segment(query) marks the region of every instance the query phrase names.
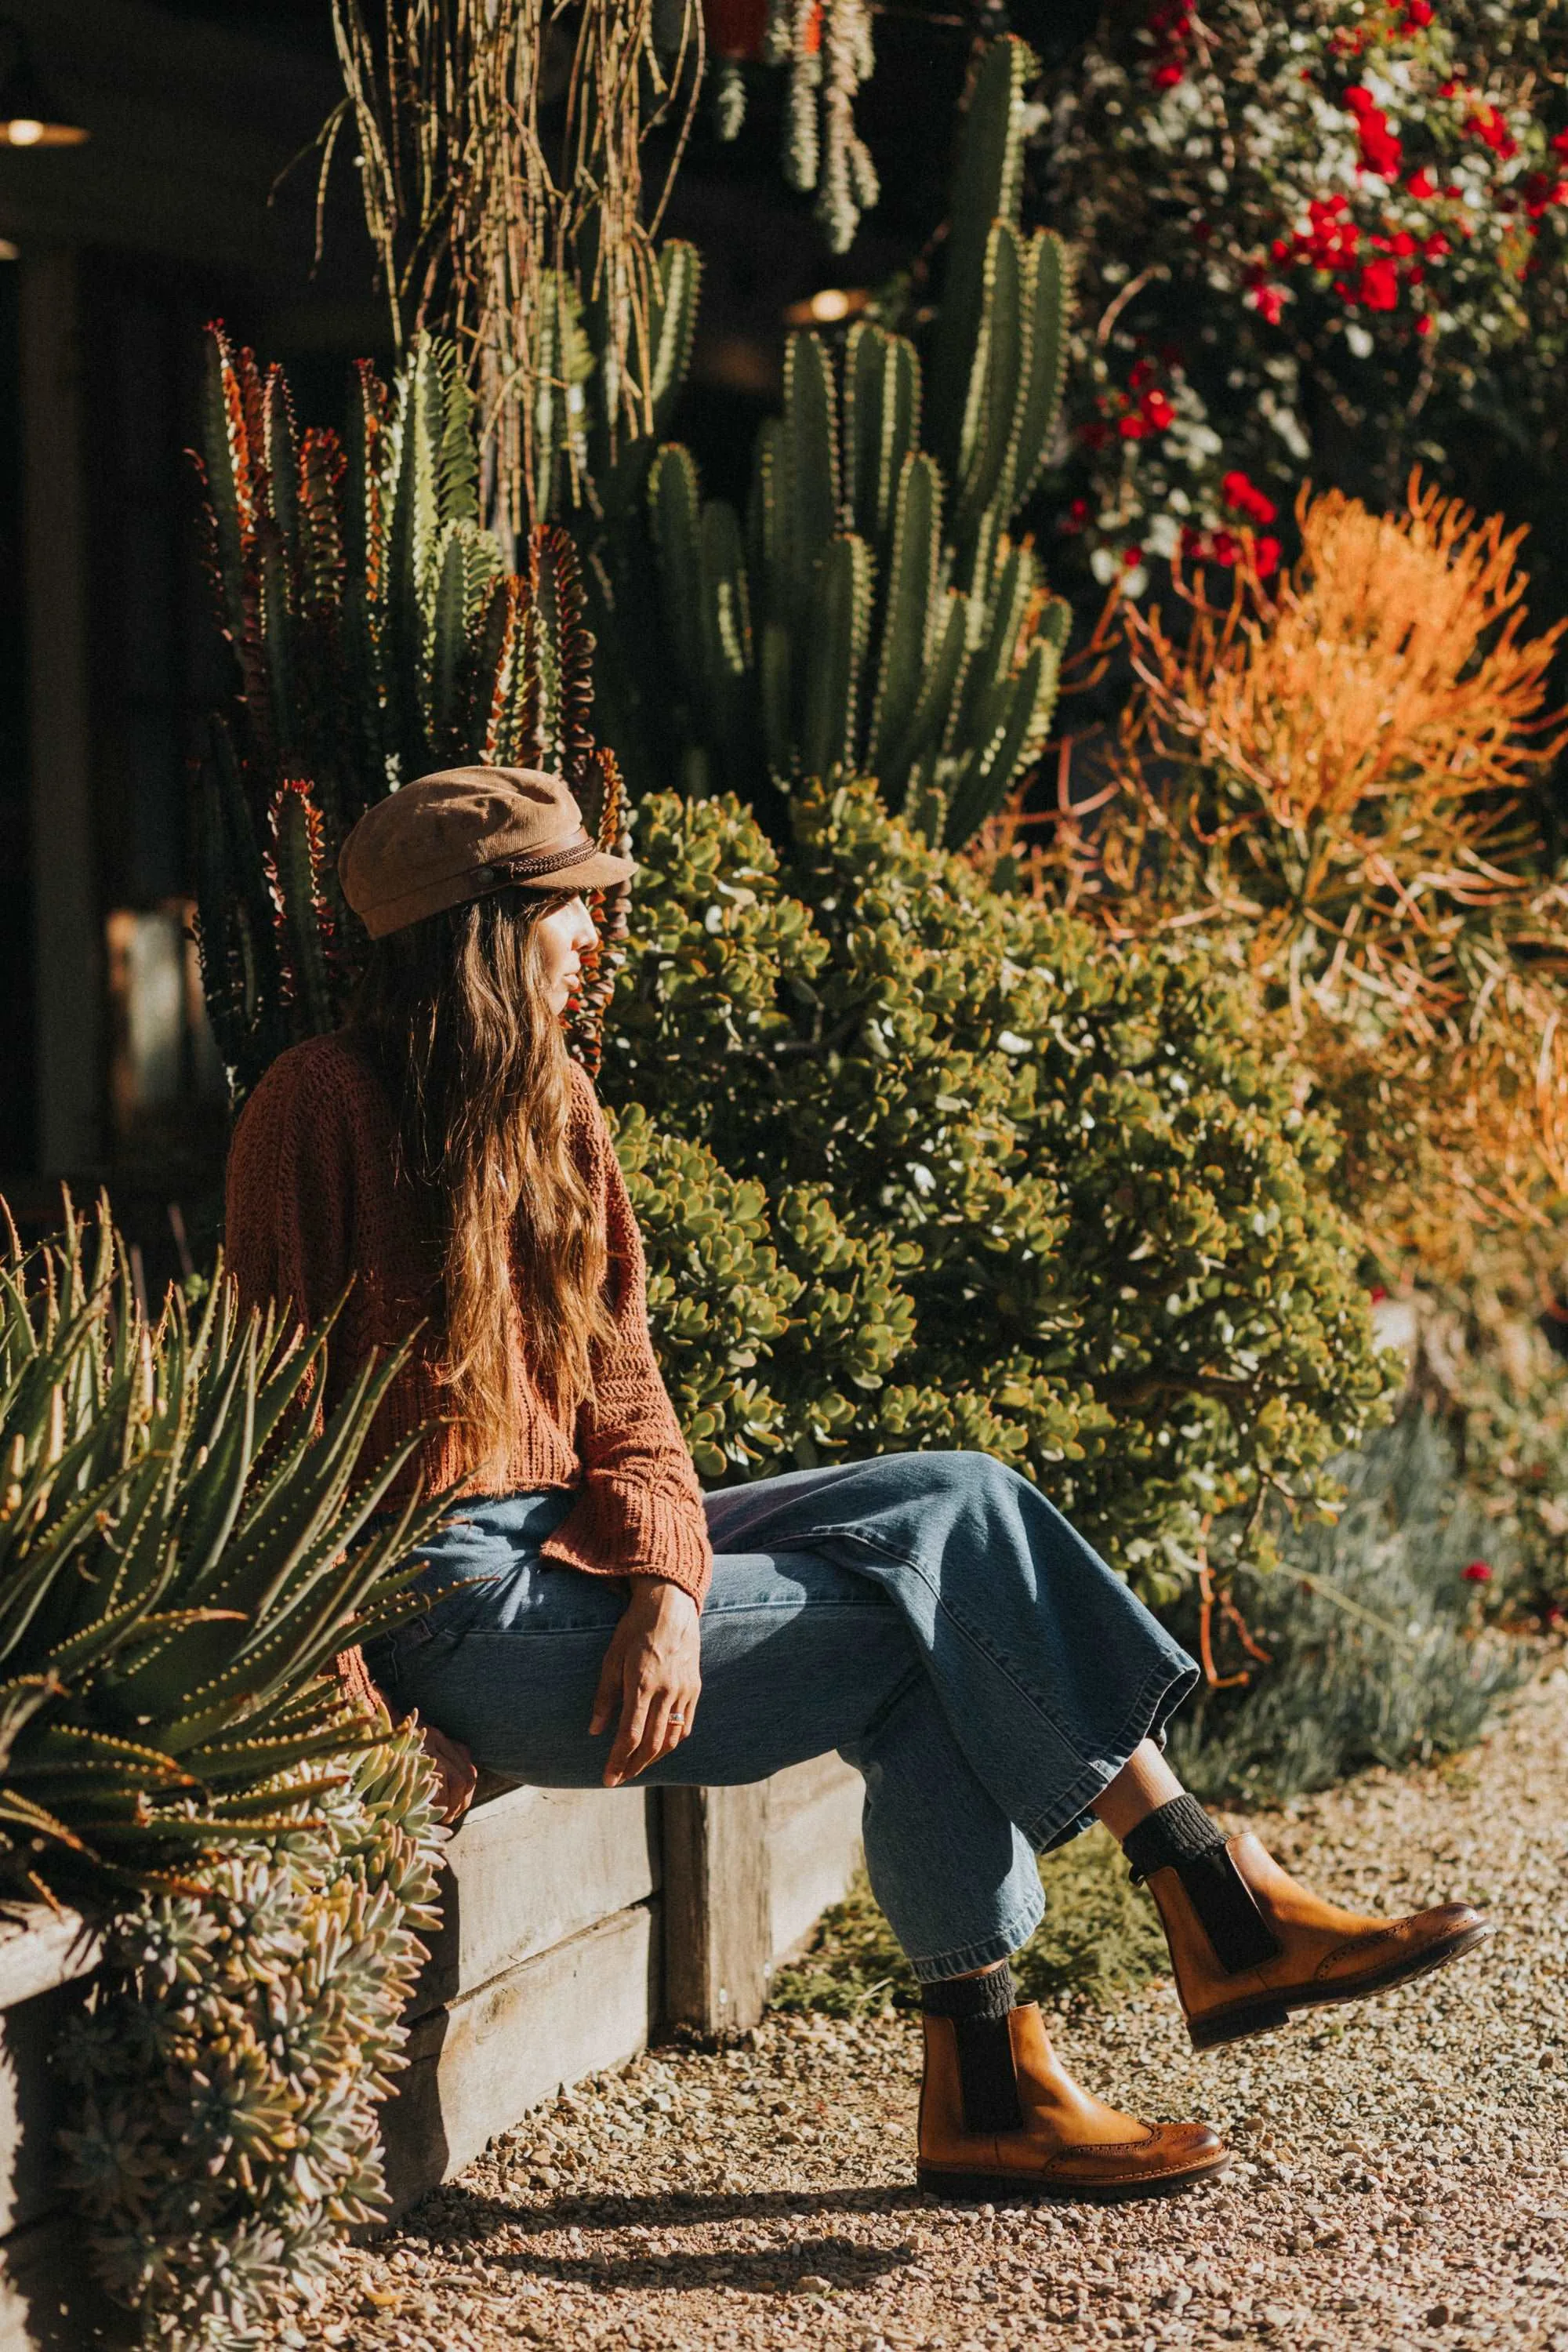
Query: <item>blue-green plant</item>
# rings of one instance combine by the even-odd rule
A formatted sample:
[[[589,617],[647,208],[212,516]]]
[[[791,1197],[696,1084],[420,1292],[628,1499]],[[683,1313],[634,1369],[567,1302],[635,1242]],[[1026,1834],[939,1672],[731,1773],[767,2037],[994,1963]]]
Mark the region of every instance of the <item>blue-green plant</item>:
[[[386,2203],[375,2111],[402,2060],[403,2014],[425,1954],[417,1934],[434,1925],[440,1842],[430,1777],[415,1731],[393,1732],[384,1718],[373,1746],[348,1759],[335,1786],[301,1790],[300,1771],[283,1775],[269,1795],[274,1824],[230,1833],[223,1850],[195,1862],[181,1889],[147,1895],[112,1921],[87,2009],[65,2032],[57,2060],[68,2116],[60,2135],[64,2186],[85,2232],[92,2269],[115,2300],[139,2315],[146,2342],[199,2352],[279,2343],[284,2298],[325,2279],[343,2230],[378,2219]]]
[[[1264,1576],[1244,1574],[1235,1591],[1259,1657],[1237,1655],[1238,1678],[1228,1686],[1204,1692],[1172,1728],[1172,1757],[1185,1781],[1205,1797],[1268,1802],[1334,1785],[1371,1763],[1397,1766],[1468,1747],[1481,1737],[1500,1703],[1530,1676],[1530,1650],[1481,1621],[1478,1585],[1465,1578],[1479,1553],[1496,1552],[1498,1531],[1467,1487],[1442,1425],[1416,1402],[1336,1466],[1346,1496],[1334,1518],[1279,1528],[1278,1564]],[[1191,1635],[1191,1595],[1177,1604],[1177,1629]]]

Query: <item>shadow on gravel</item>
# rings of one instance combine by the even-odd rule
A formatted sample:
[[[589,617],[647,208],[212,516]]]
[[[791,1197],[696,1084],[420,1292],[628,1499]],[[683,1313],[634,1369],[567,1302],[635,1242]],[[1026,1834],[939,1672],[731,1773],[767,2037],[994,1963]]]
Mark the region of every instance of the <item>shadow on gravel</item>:
[[[680,2292],[721,2285],[761,2292],[788,2290],[807,2277],[826,2276],[837,2286],[870,2285],[915,2259],[913,2247],[873,2247],[826,2233],[773,2247],[660,2253],[628,2245],[622,2251],[596,2233],[654,2226],[665,2231],[732,2221],[776,2222],[795,2216],[831,2216],[834,2212],[895,2213],[914,2208],[918,2192],[901,2188],[707,2195],[556,2198],[546,2206],[465,2192],[456,2206],[450,2187],[433,2238],[450,2237],[455,2219],[475,2235],[521,2229],[540,2234],[583,2227],[596,2232],[592,2248],[572,2255],[497,2249],[491,2257],[496,2265],[522,2276],[605,2289],[661,2288]],[[406,2242],[424,2234],[417,2208],[402,2221],[399,2234]]]

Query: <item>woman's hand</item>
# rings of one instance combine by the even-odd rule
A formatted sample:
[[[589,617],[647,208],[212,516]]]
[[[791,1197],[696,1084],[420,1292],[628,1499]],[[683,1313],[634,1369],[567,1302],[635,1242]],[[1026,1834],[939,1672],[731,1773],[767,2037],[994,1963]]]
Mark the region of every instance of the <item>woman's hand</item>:
[[[639,1577],[629,1579],[631,1596],[606,1652],[589,1727],[591,1737],[601,1734],[619,1710],[616,1733],[603,1775],[605,1786],[616,1787],[668,1754],[689,1733],[700,1690],[700,1618],[696,1603],[681,1588],[660,1579]]]
[[[412,1719],[418,1729],[424,1751],[434,1767],[437,1780],[437,1794],[446,1824],[456,1825],[472,1802],[479,1775],[468,1748],[415,1716]]]

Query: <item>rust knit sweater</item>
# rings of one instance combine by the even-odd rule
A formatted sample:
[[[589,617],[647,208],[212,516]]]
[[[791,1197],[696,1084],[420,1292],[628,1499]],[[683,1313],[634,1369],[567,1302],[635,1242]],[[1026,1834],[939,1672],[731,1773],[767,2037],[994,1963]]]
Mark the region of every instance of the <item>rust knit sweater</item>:
[[[373,1424],[372,1459],[447,1409],[438,1377],[436,1272],[406,1194],[394,1183],[392,1108],[374,1067],[345,1034],[312,1039],[285,1052],[266,1074],[239,1118],[227,1168],[226,1258],[245,1306],[279,1300],[310,1321],[321,1318],[354,1277],[331,1342],[324,1401],[330,1407],[370,1349],[399,1345],[423,1318],[432,1318]],[[701,1604],[712,1563],[700,1486],[658,1370],[647,1328],[643,1248],[608,1130],[588,1077],[574,1064],[572,1148],[602,1209],[608,1248],[614,1337],[594,1351],[595,1393],[568,1427],[557,1420],[527,1375],[521,1318],[512,1303],[513,1339],[524,1409],[505,1465],[481,1481],[459,1430],[450,1425],[429,1435],[389,1500],[399,1499],[419,1477],[427,1492],[511,1493],[552,1488],[576,1489],[579,1500],[542,1549],[548,1557],[594,1575],[652,1575],[679,1584]],[[364,1686],[351,1653],[342,1664],[350,1686]]]

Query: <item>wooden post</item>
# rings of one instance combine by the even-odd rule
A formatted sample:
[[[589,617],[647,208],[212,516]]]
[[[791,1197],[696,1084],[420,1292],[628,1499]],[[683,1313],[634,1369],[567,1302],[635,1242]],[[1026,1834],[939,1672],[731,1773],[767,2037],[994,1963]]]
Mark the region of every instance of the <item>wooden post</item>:
[[[757,2023],[765,2001],[772,1955],[768,1783],[740,1787],[668,1789],[662,1799],[665,2007],[668,2020],[709,2032],[740,2031]]]
[[[87,591],[89,555],[84,465],[79,271],[74,251],[26,249],[22,257],[20,302],[25,560],[29,679],[29,752],[37,1021],[38,1157],[44,1173],[89,1171],[101,1155],[104,1066],[102,946],[92,802]]]

